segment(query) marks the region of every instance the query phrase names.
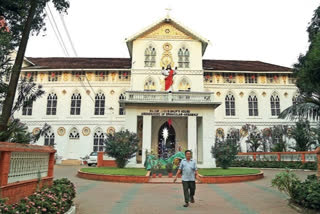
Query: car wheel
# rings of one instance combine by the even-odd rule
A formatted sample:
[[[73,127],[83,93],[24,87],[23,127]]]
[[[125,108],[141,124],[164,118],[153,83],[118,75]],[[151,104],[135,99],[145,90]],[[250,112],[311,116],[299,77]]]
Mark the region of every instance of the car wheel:
[[[92,165],[88,163],[89,168],[90,166]]]

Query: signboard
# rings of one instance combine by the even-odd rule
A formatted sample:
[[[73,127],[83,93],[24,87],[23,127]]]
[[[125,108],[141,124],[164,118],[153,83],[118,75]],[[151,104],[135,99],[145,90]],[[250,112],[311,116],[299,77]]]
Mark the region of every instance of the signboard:
[[[142,112],[141,115],[145,115],[158,116],[198,116],[198,113],[191,113],[190,110],[169,110],[161,109],[163,110],[151,109],[153,110],[149,110],[149,112]]]

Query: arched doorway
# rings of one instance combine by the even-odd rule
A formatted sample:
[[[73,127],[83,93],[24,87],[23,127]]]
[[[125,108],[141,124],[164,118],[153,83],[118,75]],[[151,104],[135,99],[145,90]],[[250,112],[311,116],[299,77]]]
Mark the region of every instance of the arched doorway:
[[[175,131],[172,125],[168,125],[170,124],[167,122],[166,122],[160,127],[158,135],[158,157],[163,158],[167,158],[174,154],[175,152],[176,136]]]

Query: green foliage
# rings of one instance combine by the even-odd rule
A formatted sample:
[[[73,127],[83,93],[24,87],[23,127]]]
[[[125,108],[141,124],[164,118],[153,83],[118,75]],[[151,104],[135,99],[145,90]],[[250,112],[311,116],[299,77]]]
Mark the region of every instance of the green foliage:
[[[170,162],[166,164],[166,169],[168,173],[171,173],[173,169],[173,163],[170,163]]]
[[[303,182],[299,182],[295,184],[295,186],[292,197],[292,201],[306,208],[314,209],[316,210],[320,210],[320,181],[318,180],[317,179],[315,175],[311,175],[313,176],[308,176],[308,178]]]
[[[231,166],[234,167],[244,167],[263,168],[282,168],[297,169],[301,169],[316,170],[317,168],[317,163],[315,162],[306,162],[304,163],[296,161],[297,162],[291,161],[260,161],[242,160],[236,160],[232,162]]]
[[[28,197],[26,197],[19,202],[15,204],[9,205],[4,204],[3,201],[0,201],[0,213],[6,214],[27,213],[44,213],[49,214],[64,213],[70,209],[73,204],[73,200],[75,197],[76,191],[73,183],[64,177],[63,179],[59,179],[54,181],[52,186],[36,192]]]
[[[301,182],[298,178],[293,172],[287,170],[276,175],[276,177],[272,181],[272,186],[277,187],[280,191],[284,192],[289,196],[291,201],[304,207],[316,210],[320,210],[320,182],[315,175],[309,175],[305,181]]]
[[[246,142],[249,146],[249,151],[253,152],[257,152],[257,151],[261,145],[264,145],[263,147],[265,147],[265,145],[266,142],[262,140],[262,134],[260,130],[254,125],[250,124],[247,124],[243,126],[242,129],[248,133],[248,136]]]
[[[112,135],[113,134],[108,134],[107,138],[105,141],[105,152],[110,156],[116,159],[116,163],[119,168],[124,168],[126,164],[127,164],[129,159],[135,157],[136,153],[138,150],[138,144],[139,140],[136,134],[137,133],[130,132],[127,130],[122,130],[118,132],[116,132]]]
[[[51,0],[32,0],[28,1],[20,0],[2,0],[0,6],[0,16],[3,17],[9,28],[0,28],[0,80],[0,100],[3,104],[3,108],[0,123],[0,130],[4,132],[7,130],[8,122],[14,111],[20,108],[25,103],[31,102],[44,93],[41,89],[41,86],[36,89],[35,84],[31,83],[28,85],[23,85],[23,81],[19,84],[19,78],[20,72],[24,58],[24,56],[30,33],[39,33],[41,29],[44,29],[45,23],[44,19],[46,15],[45,10],[46,5]],[[65,12],[69,7],[69,0],[52,0],[54,7],[60,12]],[[14,51],[18,47],[17,55],[13,67],[8,55]],[[2,81],[4,75],[11,76],[9,85]],[[18,87],[19,96],[15,105],[14,106],[15,95]],[[28,92],[30,96],[24,93]],[[1,138],[0,141],[4,141]]]
[[[296,125],[293,129],[291,133],[291,137],[295,140],[295,145],[292,147],[290,147],[296,151],[309,151],[314,143],[314,142],[312,139],[311,130],[309,121],[300,119],[297,123],[296,121]]]
[[[310,45],[305,55],[300,54],[298,61],[294,66],[294,74],[297,79],[296,84],[299,89],[300,94],[298,97],[297,103],[286,109],[278,116],[281,118],[289,118],[291,119],[311,117],[315,120],[319,120],[320,114],[320,52],[320,34],[319,30],[320,26],[320,6],[315,10],[314,15],[308,28],[309,38]]]
[[[47,125],[49,124],[44,124],[44,125],[40,131],[40,132],[35,135],[28,131],[28,127],[18,119],[13,119],[15,120],[10,121],[6,132],[0,132],[0,137],[1,141],[19,143],[25,144],[34,143],[42,136],[47,132],[50,130],[51,126]]]
[[[286,193],[290,198],[293,198],[295,191],[296,185],[299,181],[299,180],[296,174],[289,170],[286,170],[286,171],[276,174],[275,178],[271,180],[272,186],[273,187],[277,187],[279,191]]]
[[[215,145],[211,147],[211,153],[212,155],[216,160],[217,165],[221,166],[223,169],[227,169],[231,164],[233,160],[235,160],[237,154],[239,150],[239,147],[237,142],[231,139],[221,140],[220,140],[217,138],[215,142]]]

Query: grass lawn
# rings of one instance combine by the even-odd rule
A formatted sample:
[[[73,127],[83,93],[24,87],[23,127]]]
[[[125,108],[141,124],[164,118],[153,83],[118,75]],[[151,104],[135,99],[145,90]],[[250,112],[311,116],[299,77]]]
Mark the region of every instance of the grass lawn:
[[[226,169],[218,168],[203,168],[205,169],[200,169],[198,170],[199,174],[203,175],[204,176],[220,176],[237,175],[254,174],[256,174],[260,172],[261,171],[257,169],[239,168],[230,168]]]
[[[143,168],[123,168],[105,167],[101,167],[97,168],[81,168],[82,173],[83,172],[99,174],[114,175],[123,175],[140,176],[145,176],[147,172],[148,171]]]

